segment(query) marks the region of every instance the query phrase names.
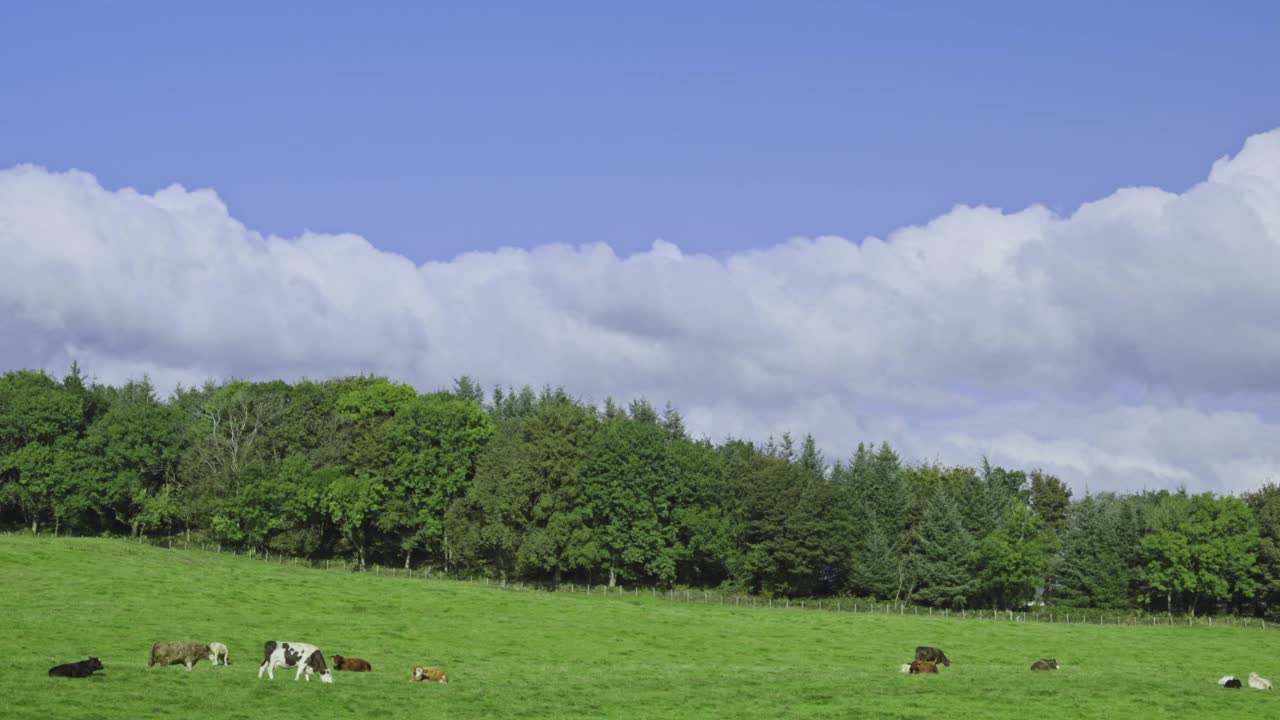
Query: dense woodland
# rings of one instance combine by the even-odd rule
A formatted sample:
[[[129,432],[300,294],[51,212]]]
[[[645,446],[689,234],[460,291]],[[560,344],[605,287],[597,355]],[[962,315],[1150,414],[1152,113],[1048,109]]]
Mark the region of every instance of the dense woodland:
[[[1017,608],[1032,604],[1199,613],[1231,612],[1280,619],[1280,487],[1269,485],[1241,498],[1162,491],[1133,495],[1100,494],[1075,499],[1062,481],[1039,471],[905,462],[889,445],[858,445],[849,458],[831,462],[818,452],[811,437],[715,443],[690,437],[678,412],[639,402],[591,406],[558,389],[493,390],[487,397],[469,377],[458,380],[452,390],[425,394],[379,377],[351,377],[320,382],[231,382],[179,389],[163,401],[146,379],[116,387],[88,381],[76,366],[60,381],[40,371],[13,371],[0,376],[0,526],[66,534],[178,535],[249,550],[476,573],[509,579],[727,588],[773,596],[857,596],[952,608]]]

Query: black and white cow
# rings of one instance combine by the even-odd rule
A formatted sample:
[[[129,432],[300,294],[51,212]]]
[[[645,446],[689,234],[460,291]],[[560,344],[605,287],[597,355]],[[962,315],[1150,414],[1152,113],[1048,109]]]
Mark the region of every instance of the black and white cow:
[[[322,682],[333,683],[332,675],[326,664],[323,653],[315,646],[310,644],[270,640],[264,643],[264,657],[258,675],[259,680],[265,670],[270,679],[274,679],[274,667],[282,667],[290,669],[297,668],[295,682],[305,674],[308,683],[312,673],[318,673]]]

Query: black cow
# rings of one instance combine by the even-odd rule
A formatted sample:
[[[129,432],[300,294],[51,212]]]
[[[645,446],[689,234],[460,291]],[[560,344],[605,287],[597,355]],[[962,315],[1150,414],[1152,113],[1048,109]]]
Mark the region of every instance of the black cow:
[[[924,646],[917,646],[915,653],[915,660],[929,662],[943,665],[949,667],[951,663],[942,650],[936,647]]]
[[[1224,682],[1224,687],[1229,688],[1238,689],[1242,688],[1242,683],[1239,679],[1232,677]]]
[[[48,676],[53,677],[90,677],[95,671],[104,669],[104,668],[98,657],[91,657],[86,660],[73,663],[68,663],[55,666],[48,671]]]

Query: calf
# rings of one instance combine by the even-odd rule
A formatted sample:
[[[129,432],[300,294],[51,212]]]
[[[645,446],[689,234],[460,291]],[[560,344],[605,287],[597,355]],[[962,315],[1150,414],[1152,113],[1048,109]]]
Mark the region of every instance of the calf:
[[[1248,684],[1250,688],[1262,690],[1272,690],[1272,683],[1267,679],[1261,677],[1255,672],[1251,672],[1248,678]]]
[[[938,673],[937,665],[932,662],[918,660],[910,664],[909,671],[911,674],[934,673]]]
[[[413,670],[412,681],[419,682],[429,682],[448,683],[448,674],[438,667],[429,667],[415,666]]]
[[[264,643],[264,656],[258,675],[259,680],[265,670],[270,679],[274,679],[274,667],[296,668],[295,681],[305,675],[308,682],[312,673],[319,673],[322,683],[333,683],[333,678],[321,652],[316,646],[309,644],[270,640]]]
[[[924,646],[920,646],[916,648],[915,660],[944,665],[949,667],[951,663],[942,650],[936,647]]]
[[[152,647],[148,667],[159,665],[183,664],[189,672],[200,658],[212,657],[210,646],[206,644],[187,642],[155,642]]]
[[[340,671],[367,672],[372,670],[371,665],[368,661],[358,658],[350,658],[339,655],[332,655],[333,670]]]
[[[1242,684],[1240,680],[1234,677],[1230,677],[1220,684],[1227,688],[1238,689],[1242,688]]]
[[[1052,670],[1056,670],[1060,669],[1057,659],[1040,659],[1031,665],[1030,670],[1035,671]]]
[[[98,657],[91,657],[86,660],[77,662],[58,665],[48,670],[48,677],[90,677],[95,671],[104,669]]]
[[[209,658],[212,664],[218,665],[220,661],[222,665],[229,665],[229,651],[225,644],[217,642],[209,643]]]

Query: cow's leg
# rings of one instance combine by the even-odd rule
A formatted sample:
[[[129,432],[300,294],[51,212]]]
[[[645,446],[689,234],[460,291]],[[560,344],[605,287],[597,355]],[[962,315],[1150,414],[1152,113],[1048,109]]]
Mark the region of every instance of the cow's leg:
[[[188,672],[192,671],[193,665],[192,661],[188,660],[184,662],[186,669]]]
[[[267,662],[264,661],[260,666],[258,674],[258,678],[260,679],[263,673],[267,667]]]
[[[302,676],[305,665],[299,665],[297,671],[295,675],[295,681],[299,680]],[[308,679],[309,682],[309,676]]]

